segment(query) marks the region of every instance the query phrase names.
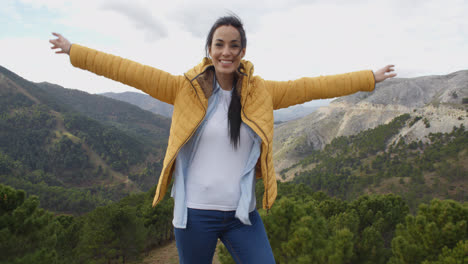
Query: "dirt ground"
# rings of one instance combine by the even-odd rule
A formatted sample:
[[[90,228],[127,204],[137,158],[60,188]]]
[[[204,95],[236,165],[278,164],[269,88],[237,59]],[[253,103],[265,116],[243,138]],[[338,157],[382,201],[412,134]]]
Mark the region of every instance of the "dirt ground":
[[[177,250],[175,241],[172,241],[166,245],[156,249],[150,252],[148,256],[144,258],[143,262],[140,263],[145,264],[177,264],[179,263]],[[213,264],[220,264],[218,257],[217,250],[213,259]]]

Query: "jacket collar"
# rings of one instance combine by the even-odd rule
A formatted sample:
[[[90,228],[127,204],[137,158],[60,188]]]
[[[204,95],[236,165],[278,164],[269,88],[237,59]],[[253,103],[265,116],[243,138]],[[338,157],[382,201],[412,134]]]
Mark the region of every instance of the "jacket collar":
[[[197,91],[198,92],[203,92],[206,100],[210,97],[213,91],[214,66],[211,59],[207,57],[205,57],[200,64],[197,65],[185,73],[186,78],[190,81]],[[242,91],[243,85],[242,85],[244,77],[247,77],[247,81],[252,74],[253,76],[253,64],[249,61],[245,60],[241,60],[240,67],[236,73],[238,77],[236,86],[238,94],[242,96]]]

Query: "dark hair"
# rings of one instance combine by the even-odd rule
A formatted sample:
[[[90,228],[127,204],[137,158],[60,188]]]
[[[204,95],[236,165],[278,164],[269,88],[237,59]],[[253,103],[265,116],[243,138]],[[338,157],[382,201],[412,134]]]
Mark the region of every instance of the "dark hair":
[[[232,144],[234,148],[237,148],[240,142],[241,113],[241,102],[240,97],[237,91],[237,85],[233,85],[232,96],[228,112],[228,126],[230,138]],[[206,57],[209,57],[209,50],[212,44],[214,32],[216,31],[216,29],[222,26],[232,26],[238,30],[241,38],[241,50],[237,56],[239,56],[243,49],[246,48],[247,42],[245,31],[242,23],[239,17],[235,15],[231,15],[218,18],[211,28],[207,37],[205,47]],[[234,84],[237,84],[238,78],[235,74]]]
[[[209,50],[212,44],[213,36],[216,29],[222,26],[232,26],[238,30],[241,38],[241,52],[247,45],[247,41],[245,32],[242,21],[241,22],[240,18],[235,15],[229,15],[231,16],[226,16],[218,18],[211,28],[206,39],[205,49],[206,57],[209,57]]]

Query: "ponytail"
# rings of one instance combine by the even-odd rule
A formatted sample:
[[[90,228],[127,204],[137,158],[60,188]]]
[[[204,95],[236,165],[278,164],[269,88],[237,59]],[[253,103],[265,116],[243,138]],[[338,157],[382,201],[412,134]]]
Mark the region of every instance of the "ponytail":
[[[237,85],[233,85],[232,94],[231,100],[228,111],[228,127],[231,143],[236,150],[240,143],[240,138],[241,116],[241,102],[240,97],[237,90]],[[234,84],[237,84],[237,76],[234,81]]]

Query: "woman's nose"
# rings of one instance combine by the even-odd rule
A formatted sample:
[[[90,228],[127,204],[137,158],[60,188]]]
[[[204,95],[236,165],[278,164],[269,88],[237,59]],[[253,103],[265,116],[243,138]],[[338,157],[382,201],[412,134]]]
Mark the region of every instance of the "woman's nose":
[[[230,54],[230,50],[228,46],[224,47],[223,46],[222,53],[224,55],[229,55]]]

